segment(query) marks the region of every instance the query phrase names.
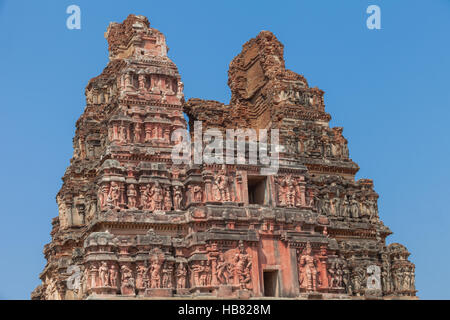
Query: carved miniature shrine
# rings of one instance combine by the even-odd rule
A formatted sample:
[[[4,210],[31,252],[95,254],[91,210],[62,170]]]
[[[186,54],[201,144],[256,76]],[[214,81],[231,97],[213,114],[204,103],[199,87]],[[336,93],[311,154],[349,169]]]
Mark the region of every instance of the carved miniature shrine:
[[[285,68],[282,45],[271,32],[264,31],[244,45],[242,51],[230,64],[228,84],[233,95],[229,104],[198,99],[184,100],[183,85],[176,66],[167,56],[165,35],[150,26],[146,17],[130,15],[123,23],[111,23],[105,35],[109,45],[109,64],[99,76],[90,80],[86,88],[86,108],[76,124],[73,158],[63,177],[63,185],[57,196],[59,216],[53,219],[52,240],[43,250],[48,263],[40,276],[43,283],[32,292],[32,299],[152,298],[171,297],[199,298],[206,297],[229,298],[287,297],[299,299],[379,299],[416,298],[414,264],[408,260],[409,252],[400,243],[386,245],[385,240],[392,232],[380,219],[372,179],[354,180],[359,166],[351,160],[342,128],[329,128],[330,115],[325,112],[323,90],[309,87],[305,78]],[[189,128],[192,134],[195,121],[202,121],[202,130],[215,127],[220,130],[246,128],[279,130],[279,167],[276,175],[261,175],[261,164],[175,164],[171,157],[175,142],[170,138],[175,130]]]

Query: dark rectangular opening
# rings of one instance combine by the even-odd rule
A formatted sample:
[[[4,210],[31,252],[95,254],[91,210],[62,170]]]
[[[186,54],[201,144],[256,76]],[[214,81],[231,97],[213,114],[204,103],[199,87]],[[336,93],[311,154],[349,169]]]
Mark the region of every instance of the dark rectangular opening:
[[[266,186],[266,177],[260,176],[249,176],[248,179],[248,194],[249,204],[258,204],[263,205],[265,204]]]
[[[278,275],[278,271],[265,271],[263,272],[264,290],[264,296],[271,297],[277,297],[278,295],[278,280],[277,282]]]

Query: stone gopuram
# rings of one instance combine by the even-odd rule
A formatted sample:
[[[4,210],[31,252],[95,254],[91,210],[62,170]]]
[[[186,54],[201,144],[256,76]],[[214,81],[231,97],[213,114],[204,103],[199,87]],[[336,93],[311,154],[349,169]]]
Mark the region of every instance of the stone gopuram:
[[[305,78],[285,68],[282,45],[271,32],[264,31],[243,45],[242,52],[233,59],[228,70],[232,98],[228,105],[215,101],[196,99],[184,100],[182,80],[176,66],[167,56],[168,49],[164,35],[150,26],[146,17],[130,15],[123,23],[111,23],[105,35],[109,45],[109,63],[100,75],[90,80],[86,88],[86,108],[76,124],[73,158],[63,177],[63,185],[56,198],[60,215],[52,220],[52,241],[43,248],[47,263],[40,276],[42,283],[32,293],[32,299],[53,299],[166,298],[171,297],[202,298],[207,297],[248,299],[268,296],[301,299],[415,299],[415,266],[408,259],[409,253],[403,245],[397,243],[386,245],[385,239],[392,233],[380,219],[372,179],[354,180],[359,166],[350,159],[347,141],[342,134],[343,128],[329,128],[330,115],[325,111],[323,91],[309,86]],[[202,121],[201,133],[214,127],[225,133],[225,129],[279,129],[279,167],[276,174],[262,174],[262,162],[250,163],[247,154],[233,164],[174,163],[171,152],[178,141],[172,136],[176,130],[189,128],[193,139],[195,123]],[[267,149],[273,147],[274,141],[270,140]]]

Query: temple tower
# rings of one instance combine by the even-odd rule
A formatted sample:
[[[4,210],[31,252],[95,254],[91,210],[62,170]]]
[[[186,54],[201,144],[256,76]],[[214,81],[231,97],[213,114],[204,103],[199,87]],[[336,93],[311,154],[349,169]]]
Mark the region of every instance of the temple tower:
[[[100,75],[89,82],[86,88],[86,109],[76,124],[73,158],[63,178],[63,185],[57,196],[59,216],[53,219],[52,240],[43,250],[48,263],[40,276],[42,283],[32,294],[32,299],[73,299],[127,297],[131,299],[151,297],[207,297],[243,298],[269,296],[302,299],[378,299],[415,298],[414,265],[408,260],[409,252],[400,244],[386,245],[385,239],[392,233],[380,219],[372,179],[354,180],[359,166],[351,160],[342,128],[329,128],[330,115],[325,111],[324,91],[310,87],[304,77],[285,68],[283,54],[284,47],[271,32],[264,31],[244,45],[242,51],[230,64],[228,84],[233,95],[229,104],[209,100],[195,99],[184,100],[183,85],[176,66],[167,56],[168,49],[164,35],[150,26],[146,17],[130,15],[124,22],[110,24],[105,35],[109,45],[109,63]],[[176,133],[188,128],[183,112],[189,117],[190,138],[195,138],[195,122],[201,121],[200,135],[213,128],[225,134],[227,129],[279,130],[279,143],[270,137],[268,149],[277,144],[279,159],[276,174],[262,174],[263,162],[249,162],[250,150],[241,157],[233,152],[233,163],[195,163],[191,157],[187,162],[175,163],[171,153],[183,138]]]

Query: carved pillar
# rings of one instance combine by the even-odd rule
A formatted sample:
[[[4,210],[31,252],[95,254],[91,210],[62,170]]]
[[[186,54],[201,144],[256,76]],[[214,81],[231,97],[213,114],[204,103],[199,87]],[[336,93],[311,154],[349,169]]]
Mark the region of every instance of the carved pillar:
[[[152,136],[152,124],[147,122],[146,124],[145,122],[145,136],[144,141],[147,142],[151,141],[153,137]]]
[[[203,177],[205,188],[205,193],[206,197],[205,201],[208,202],[212,202],[214,201],[213,197],[212,184],[214,178],[212,173],[209,171],[204,171],[202,175],[203,175]]]

